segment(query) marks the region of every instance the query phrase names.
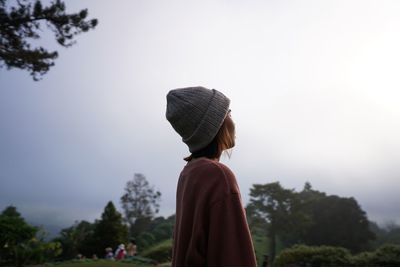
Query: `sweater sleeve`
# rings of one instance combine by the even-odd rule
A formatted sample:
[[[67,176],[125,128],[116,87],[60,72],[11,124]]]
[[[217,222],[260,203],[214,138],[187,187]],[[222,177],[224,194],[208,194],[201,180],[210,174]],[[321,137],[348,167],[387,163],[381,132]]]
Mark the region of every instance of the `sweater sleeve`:
[[[208,241],[207,264],[208,267],[219,267],[223,266],[238,267],[255,267],[257,266],[252,242],[250,232],[248,227],[244,210],[241,202],[240,195],[235,193],[230,193],[222,200],[214,204],[210,209],[210,216]]]

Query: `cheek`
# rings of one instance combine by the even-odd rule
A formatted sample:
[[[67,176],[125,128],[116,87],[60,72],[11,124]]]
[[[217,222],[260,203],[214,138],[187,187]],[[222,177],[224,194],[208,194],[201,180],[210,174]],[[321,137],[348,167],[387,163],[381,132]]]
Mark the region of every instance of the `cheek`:
[[[231,141],[232,144],[230,145],[234,146],[235,144],[235,140],[236,136],[235,131],[235,124],[232,122],[229,126],[229,133]]]
[[[228,128],[231,133],[233,132],[234,134],[235,130],[235,124],[231,118],[229,116],[227,119],[227,124]]]

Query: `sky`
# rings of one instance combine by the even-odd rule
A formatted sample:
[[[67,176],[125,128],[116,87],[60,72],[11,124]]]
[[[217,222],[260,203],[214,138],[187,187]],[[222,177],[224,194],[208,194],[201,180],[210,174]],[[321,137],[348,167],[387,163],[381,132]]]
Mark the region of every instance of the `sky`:
[[[176,1],[134,0],[117,1],[68,0],[67,10],[73,12],[88,7],[90,17],[100,20],[96,29],[76,38],[77,44],[67,49],[57,46],[50,33],[45,32],[40,44],[60,52],[56,64],[39,82],[34,82],[27,71],[0,69],[0,209],[13,204],[28,221],[38,224],[60,227],[70,226],[77,220],[93,221],[99,218],[109,199],[120,209],[120,200],[125,184],[137,173],[142,173],[162,194],[160,215],[168,216],[174,213],[177,180],[189,151],[165,119],[166,95],[170,89],[199,85],[219,90],[231,99],[232,117],[236,123],[237,139],[231,158],[224,157],[220,160],[232,169],[239,183],[244,204],[249,202],[249,190],[254,183],[263,184],[278,181],[286,188],[301,190],[307,180],[314,189],[343,197],[354,197],[371,220],[379,223],[400,222],[399,188],[400,184],[400,81],[398,74],[400,70],[400,2],[384,0],[287,1],[253,0]]]

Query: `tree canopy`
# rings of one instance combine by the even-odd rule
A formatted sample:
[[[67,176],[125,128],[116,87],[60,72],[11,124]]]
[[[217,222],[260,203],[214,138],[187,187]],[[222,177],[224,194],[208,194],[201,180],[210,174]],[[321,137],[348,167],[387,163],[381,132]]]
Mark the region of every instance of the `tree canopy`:
[[[345,247],[353,252],[358,252],[368,248],[370,242],[375,236],[369,227],[369,222],[365,212],[363,211],[354,198],[345,198],[337,196],[328,196],[324,193],[312,189],[311,184],[306,183],[303,190],[299,192],[292,190],[283,188],[278,182],[261,185],[254,185],[250,192],[250,203],[248,206],[248,211],[252,217],[258,218],[258,220],[264,220],[267,226],[267,235],[270,242],[269,251],[271,262],[274,258],[276,253],[276,243],[278,238],[285,248],[295,244],[303,244],[315,246],[325,245]]]
[[[313,219],[313,222],[304,238],[305,243],[311,245],[323,245],[340,246],[348,249],[354,252],[359,252],[368,248],[368,242],[374,239],[375,236],[369,227],[369,222],[365,213],[360,207],[354,198],[345,198],[332,195],[334,196],[327,196],[311,203],[311,215]]]
[[[250,190],[250,203],[248,207],[251,216],[264,220],[268,223],[267,229],[270,245],[270,258],[273,262],[276,252],[276,246],[278,235],[283,242],[287,243],[296,238],[301,230],[301,226],[307,222],[307,216],[303,213],[299,212],[299,205],[297,196],[293,190],[286,189],[281,186],[279,182],[278,182],[261,185],[262,184],[255,184]]]
[[[128,228],[123,222],[122,216],[116,209],[113,202],[109,201],[104,209],[100,220],[96,222],[94,234],[96,242],[97,249],[96,254],[100,256],[104,253],[104,249],[108,247],[115,248],[120,244],[128,242]]]
[[[33,45],[33,41],[42,37],[45,28],[52,32],[58,44],[64,47],[69,47],[76,43],[75,36],[95,28],[98,23],[97,19],[87,19],[88,13],[88,9],[83,9],[76,13],[67,13],[64,1],[58,0],[53,1],[47,6],[43,6],[42,2],[38,0],[34,1],[24,0],[14,1],[0,0],[0,68],[6,67],[7,69],[16,68],[29,71],[35,81],[39,80],[54,64],[55,60],[58,56],[58,51],[48,51],[45,47]]]
[[[22,242],[24,242],[34,238],[38,230],[37,228],[26,223],[24,219],[17,210],[15,206],[7,206],[0,216],[0,253],[10,253],[13,246]]]
[[[61,243],[63,249],[62,251],[61,258],[67,259],[71,259],[76,257],[80,253],[84,255],[91,255],[94,253],[93,244],[95,244],[94,238],[95,224],[89,222],[82,220],[84,221],[77,221],[71,226],[67,228],[62,229],[59,236],[54,240]]]
[[[28,224],[14,206],[8,206],[0,215],[0,266],[4,265],[8,266],[11,262],[16,266],[24,266],[28,264],[42,263],[49,258],[55,257],[61,253],[61,244],[54,242],[46,242],[44,241],[39,228]]]
[[[125,217],[130,226],[131,235],[137,235],[142,231],[144,226],[150,221],[159,210],[159,204],[161,196],[161,192],[155,190],[154,187],[149,184],[145,176],[142,174],[136,173],[132,180],[128,181],[125,187],[124,192],[121,198],[121,202]]]

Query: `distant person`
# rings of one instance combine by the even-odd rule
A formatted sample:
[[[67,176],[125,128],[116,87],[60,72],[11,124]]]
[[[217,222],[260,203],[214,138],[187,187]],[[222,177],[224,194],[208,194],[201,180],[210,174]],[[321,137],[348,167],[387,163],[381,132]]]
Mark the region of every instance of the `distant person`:
[[[174,232],[172,267],[190,267],[194,266],[221,267],[257,267],[252,241],[240,195],[239,188],[235,177],[231,170],[219,161],[223,151],[233,148],[235,144],[235,126],[231,116],[229,107],[230,101],[225,95],[215,89],[211,90],[203,87],[190,87],[171,90],[167,95],[167,103],[166,118],[188,147],[191,155],[185,158],[187,162],[180,175],[177,187],[176,220]]]
[[[125,246],[124,244],[120,244],[115,252],[114,256],[116,260],[122,260],[124,259],[126,255]]]
[[[133,239],[131,239],[130,242],[127,247],[127,256],[130,257],[137,256],[137,245],[135,240]]]
[[[113,249],[110,247],[108,247],[105,249],[106,253],[105,258],[108,259],[109,259],[113,260],[114,258]]]

